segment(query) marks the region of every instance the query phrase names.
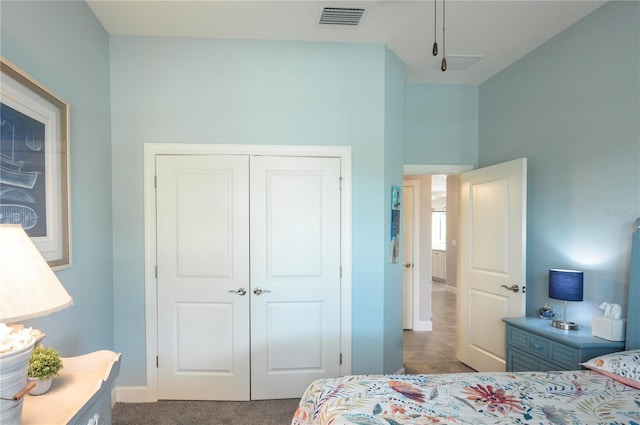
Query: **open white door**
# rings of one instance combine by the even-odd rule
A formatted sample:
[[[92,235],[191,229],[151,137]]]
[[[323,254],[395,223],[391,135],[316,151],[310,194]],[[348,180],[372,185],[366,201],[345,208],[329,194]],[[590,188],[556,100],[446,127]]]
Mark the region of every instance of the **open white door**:
[[[525,259],[526,255],[526,212],[527,164],[526,157],[461,174],[460,185],[460,216],[458,262],[458,316],[457,359],[478,371],[504,371],[506,367],[505,352],[505,337],[503,317],[520,317],[525,315],[526,303],[525,291],[526,277]]]

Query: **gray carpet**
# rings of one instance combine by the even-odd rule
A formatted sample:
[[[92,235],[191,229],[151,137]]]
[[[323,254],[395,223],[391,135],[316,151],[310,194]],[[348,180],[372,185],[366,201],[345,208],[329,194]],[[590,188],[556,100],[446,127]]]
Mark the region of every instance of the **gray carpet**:
[[[283,400],[265,400],[245,402],[205,401],[169,401],[163,400],[152,403],[116,403],[112,411],[112,425],[254,425],[290,425],[300,399],[285,399]]]
[[[112,413],[112,425],[255,425],[290,425],[299,399],[288,399],[246,402],[168,401],[160,401],[156,403],[116,403]],[[450,320],[456,309],[456,297],[454,293],[447,291],[443,283],[434,282],[432,296],[434,330],[430,332],[422,332],[404,331],[404,365],[407,373],[436,373],[475,372],[471,368],[455,360],[456,324]]]

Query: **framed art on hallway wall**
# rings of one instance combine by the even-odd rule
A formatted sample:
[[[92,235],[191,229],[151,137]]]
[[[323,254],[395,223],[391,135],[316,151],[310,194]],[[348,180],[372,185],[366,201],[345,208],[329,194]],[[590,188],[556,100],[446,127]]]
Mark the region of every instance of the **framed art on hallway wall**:
[[[69,168],[68,164],[69,146],[69,106],[56,95],[4,58],[0,59],[0,223],[21,224],[50,266],[55,269],[68,268],[71,263],[69,205]]]
[[[400,220],[400,188],[396,186],[392,186],[392,195],[391,222],[391,263],[398,263],[399,259],[399,254],[400,244],[399,240]]]

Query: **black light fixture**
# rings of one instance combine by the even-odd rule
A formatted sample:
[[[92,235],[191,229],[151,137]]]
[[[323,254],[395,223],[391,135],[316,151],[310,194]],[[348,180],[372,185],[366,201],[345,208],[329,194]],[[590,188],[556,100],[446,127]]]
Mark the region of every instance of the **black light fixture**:
[[[437,56],[438,52],[437,35],[437,0],[434,0],[434,41],[432,51],[433,56]]]
[[[446,12],[445,7],[445,1],[447,0],[442,0],[442,34],[443,32],[442,41],[442,54],[441,69],[443,72],[447,70],[447,65],[445,49],[445,16]],[[437,31],[437,0],[434,0],[434,41],[432,51],[433,56],[438,56]]]
[[[443,55],[441,63],[441,70],[444,72],[447,68],[445,40],[445,0],[443,0],[443,24],[442,51],[442,55]]]

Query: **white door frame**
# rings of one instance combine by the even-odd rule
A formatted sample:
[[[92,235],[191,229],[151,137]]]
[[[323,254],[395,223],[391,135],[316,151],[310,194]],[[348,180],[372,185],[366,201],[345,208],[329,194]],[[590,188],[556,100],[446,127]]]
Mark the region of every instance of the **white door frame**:
[[[137,401],[157,402],[158,371],[156,363],[158,340],[157,317],[157,281],[155,273],[156,261],[156,213],[155,190],[155,160],[157,155],[260,155],[322,157],[336,157],[341,159],[342,184],[341,189],[341,257],[342,270],[341,293],[341,350],[342,356],[341,375],[351,375],[352,352],[351,347],[352,275],[351,262],[351,148],[346,146],[250,145],[148,143],[144,143],[144,222],[145,266],[146,373],[146,388],[129,395]]]

